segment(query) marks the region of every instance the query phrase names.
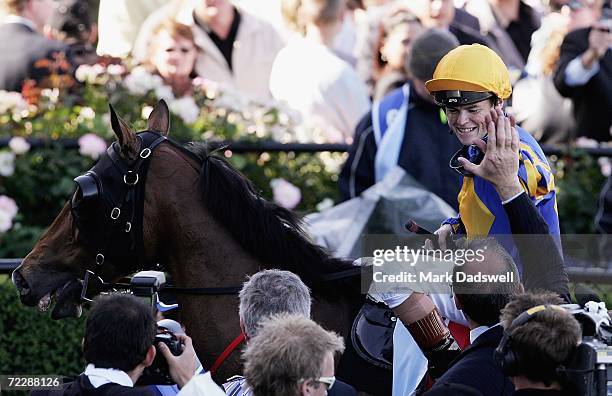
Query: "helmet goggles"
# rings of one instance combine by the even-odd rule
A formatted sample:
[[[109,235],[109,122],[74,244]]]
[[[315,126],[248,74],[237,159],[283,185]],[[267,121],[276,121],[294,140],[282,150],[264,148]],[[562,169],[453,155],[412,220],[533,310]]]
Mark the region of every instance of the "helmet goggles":
[[[495,94],[491,92],[476,92],[470,91],[448,90],[440,91],[433,92],[434,100],[439,106],[448,107],[457,107],[471,104],[495,97]]]

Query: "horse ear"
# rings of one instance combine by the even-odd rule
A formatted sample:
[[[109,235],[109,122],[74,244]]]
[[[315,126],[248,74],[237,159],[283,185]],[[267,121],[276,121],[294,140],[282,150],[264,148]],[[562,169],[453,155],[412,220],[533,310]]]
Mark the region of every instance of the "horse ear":
[[[115,111],[112,105],[109,103],[111,123],[112,128],[118,139],[119,144],[121,148],[121,152],[128,157],[130,157],[135,154],[138,150],[137,144],[137,140],[135,135],[125,121],[118,116]]]
[[[170,120],[168,107],[165,101],[162,99],[157,102],[157,103],[152,111],[149,116],[148,121],[147,129],[150,130],[159,132],[166,136],[168,135]]]

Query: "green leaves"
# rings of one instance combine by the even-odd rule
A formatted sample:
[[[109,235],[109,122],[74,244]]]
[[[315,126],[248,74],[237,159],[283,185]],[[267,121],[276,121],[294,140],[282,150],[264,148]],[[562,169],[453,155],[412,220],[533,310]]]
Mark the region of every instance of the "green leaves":
[[[18,302],[17,292],[7,276],[0,275],[0,323],[0,365],[3,374],[44,374],[77,375],[82,371],[85,365],[81,349],[81,341],[84,334],[84,315],[79,319],[66,319],[59,321],[52,321],[49,314],[44,315],[37,312],[32,308],[26,308]]]
[[[574,156],[566,156],[555,162],[556,172],[556,180],[558,199],[558,209],[561,226],[561,232],[567,234],[595,234],[595,225],[594,220],[597,209],[599,194],[605,182],[605,179],[595,158],[581,151],[576,151]]]

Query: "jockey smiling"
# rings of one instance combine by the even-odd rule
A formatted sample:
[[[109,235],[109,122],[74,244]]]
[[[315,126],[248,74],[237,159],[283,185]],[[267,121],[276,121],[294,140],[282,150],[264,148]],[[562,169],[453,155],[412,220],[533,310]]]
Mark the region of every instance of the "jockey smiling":
[[[426,82],[426,87],[433,96],[437,104],[445,110],[450,128],[464,147],[451,158],[449,165],[463,175],[462,188],[458,196],[459,206],[459,216],[446,220],[436,232],[441,247],[445,248],[447,236],[454,233],[474,237],[501,234],[511,234],[509,220],[502,206],[519,195],[523,191],[507,191],[492,184],[472,171],[482,159],[486,146],[487,134],[486,115],[493,114],[492,109],[501,115],[504,102],[512,93],[508,70],[501,59],[493,50],[478,44],[458,46],[443,57],[437,66],[432,79]],[[548,225],[551,234],[559,235],[559,226],[554,178],[551,168],[542,150],[534,138],[520,127],[516,126],[520,142],[518,178],[524,190],[534,203]],[[521,271],[521,266],[514,246],[505,246],[514,258]]]

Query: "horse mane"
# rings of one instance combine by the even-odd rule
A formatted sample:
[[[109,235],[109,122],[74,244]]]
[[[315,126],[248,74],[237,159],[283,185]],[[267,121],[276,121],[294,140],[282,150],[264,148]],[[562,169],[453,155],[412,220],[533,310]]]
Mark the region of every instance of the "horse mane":
[[[200,181],[204,205],[215,219],[225,228],[246,251],[267,267],[285,269],[296,273],[313,289],[327,289],[321,276],[350,268],[352,264],[348,261],[333,257],[327,250],[311,242],[302,226],[302,222],[295,213],[263,198],[255,189],[251,182],[223,158],[216,156],[214,151],[210,152],[204,144],[190,143],[184,147],[202,162]]]

